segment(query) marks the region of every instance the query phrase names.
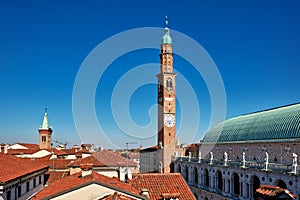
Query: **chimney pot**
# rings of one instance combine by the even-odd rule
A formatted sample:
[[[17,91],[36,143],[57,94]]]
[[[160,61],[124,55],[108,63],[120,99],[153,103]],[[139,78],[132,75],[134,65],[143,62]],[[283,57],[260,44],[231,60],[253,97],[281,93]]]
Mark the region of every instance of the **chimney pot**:
[[[80,165],[81,170],[82,174],[82,177],[84,177],[92,174],[92,164],[83,164],[85,165]]]
[[[140,193],[141,195],[146,197],[149,198],[149,193],[148,189],[144,188],[142,188]]]

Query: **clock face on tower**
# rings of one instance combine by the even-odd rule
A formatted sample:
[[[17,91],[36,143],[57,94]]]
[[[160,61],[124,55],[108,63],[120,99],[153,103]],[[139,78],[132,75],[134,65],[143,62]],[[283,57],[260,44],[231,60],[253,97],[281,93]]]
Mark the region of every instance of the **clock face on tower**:
[[[172,115],[169,114],[165,116],[164,119],[164,124],[168,127],[173,127],[175,124],[175,117]]]

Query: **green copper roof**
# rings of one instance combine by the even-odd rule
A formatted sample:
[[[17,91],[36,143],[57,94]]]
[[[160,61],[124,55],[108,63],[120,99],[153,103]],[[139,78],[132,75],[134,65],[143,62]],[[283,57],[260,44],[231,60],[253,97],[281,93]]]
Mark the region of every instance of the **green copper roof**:
[[[42,124],[39,129],[49,129],[50,127],[48,121],[47,109],[45,109],[45,114],[44,115]]]
[[[300,139],[300,103],[286,106],[263,111],[258,112],[231,118],[220,123],[211,128],[206,134],[204,138],[204,142],[226,142],[249,141],[253,141],[262,140],[266,141],[273,140]]]
[[[164,34],[161,41],[161,44],[172,44],[172,38],[170,36],[170,32],[168,27],[167,26],[164,30]]]
[[[168,18],[169,17],[165,16],[166,18],[166,22],[165,20],[166,26],[164,30],[164,34],[161,41],[161,44],[172,44],[172,38],[170,36],[170,32],[168,26]]]

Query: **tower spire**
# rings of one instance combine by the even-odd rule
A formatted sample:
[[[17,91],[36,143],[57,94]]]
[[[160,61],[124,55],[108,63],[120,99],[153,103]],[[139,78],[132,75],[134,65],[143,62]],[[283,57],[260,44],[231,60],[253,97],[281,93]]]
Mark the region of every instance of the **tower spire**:
[[[168,27],[168,17],[166,14],[165,19],[166,27],[164,29],[164,34],[161,41],[161,44],[172,44],[172,38],[170,36],[170,31]]]
[[[49,128],[48,117],[47,112],[47,108],[45,108],[45,111],[42,124],[41,127],[41,129],[48,129]]]

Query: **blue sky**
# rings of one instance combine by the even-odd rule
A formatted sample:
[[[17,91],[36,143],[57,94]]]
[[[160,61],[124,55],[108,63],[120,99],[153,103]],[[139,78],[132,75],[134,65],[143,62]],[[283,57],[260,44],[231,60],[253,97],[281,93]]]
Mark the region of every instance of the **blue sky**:
[[[293,103],[300,102],[299,66],[300,62],[300,4],[298,0],[282,1],[239,1],[235,0],[223,1],[219,0],[205,1],[186,1],[179,3],[172,1],[56,1],[13,1],[1,1],[0,6],[0,86],[0,142],[8,143],[23,142],[38,143],[37,129],[42,120],[44,108],[48,108],[49,120],[54,130],[53,137],[58,140],[67,141],[69,145],[81,143],[73,120],[72,107],[72,92],[77,73],[83,61],[96,46],[111,36],[127,30],[143,27],[164,27],[164,16],[168,15],[170,28],[185,34],[200,43],[214,61],[222,77],[226,91],[227,105],[227,118],[246,113]],[[122,75],[134,67],[146,63],[159,63],[158,49],[145,49],[125,54],[111,64],[100,80],[95,97],[95,107],[98,119],[103,125],[103,129],[117,146],[125,148],[125,142],[135,141],[136,138],[124,137],[120,128],[115,123],[110,110],[111,95],[115,85]],[[189,63],[175,54],[175,69],[185,76],[197,94],[200,106],[201,117],[196,135],[192,141],[185,141],[184,136],[179,138],[183,142],[197,142],[208,128],[210,115],[210,97],[204,81],[200,76],[195,74]],[[133,120],[140,126],[147,125],[151,120],[148,112],[152,105],[156,103],[156,86],[151,83],[140,88],[132,95],[128,106]],[[156,143],[156,137],[136,141],[144,146],[149,146]],[[100,138],[95,141],[88,141],[105,147],[109,147]],[[153,128],[148,130],[150,134],[154,134],[156,130]],[[179,109],[176,121],[181,121]],[[86,133],[93,134],[92,128]],[[157,38],[158,47],[161,38]],[[175,47],[177,41],[173,41]]]

